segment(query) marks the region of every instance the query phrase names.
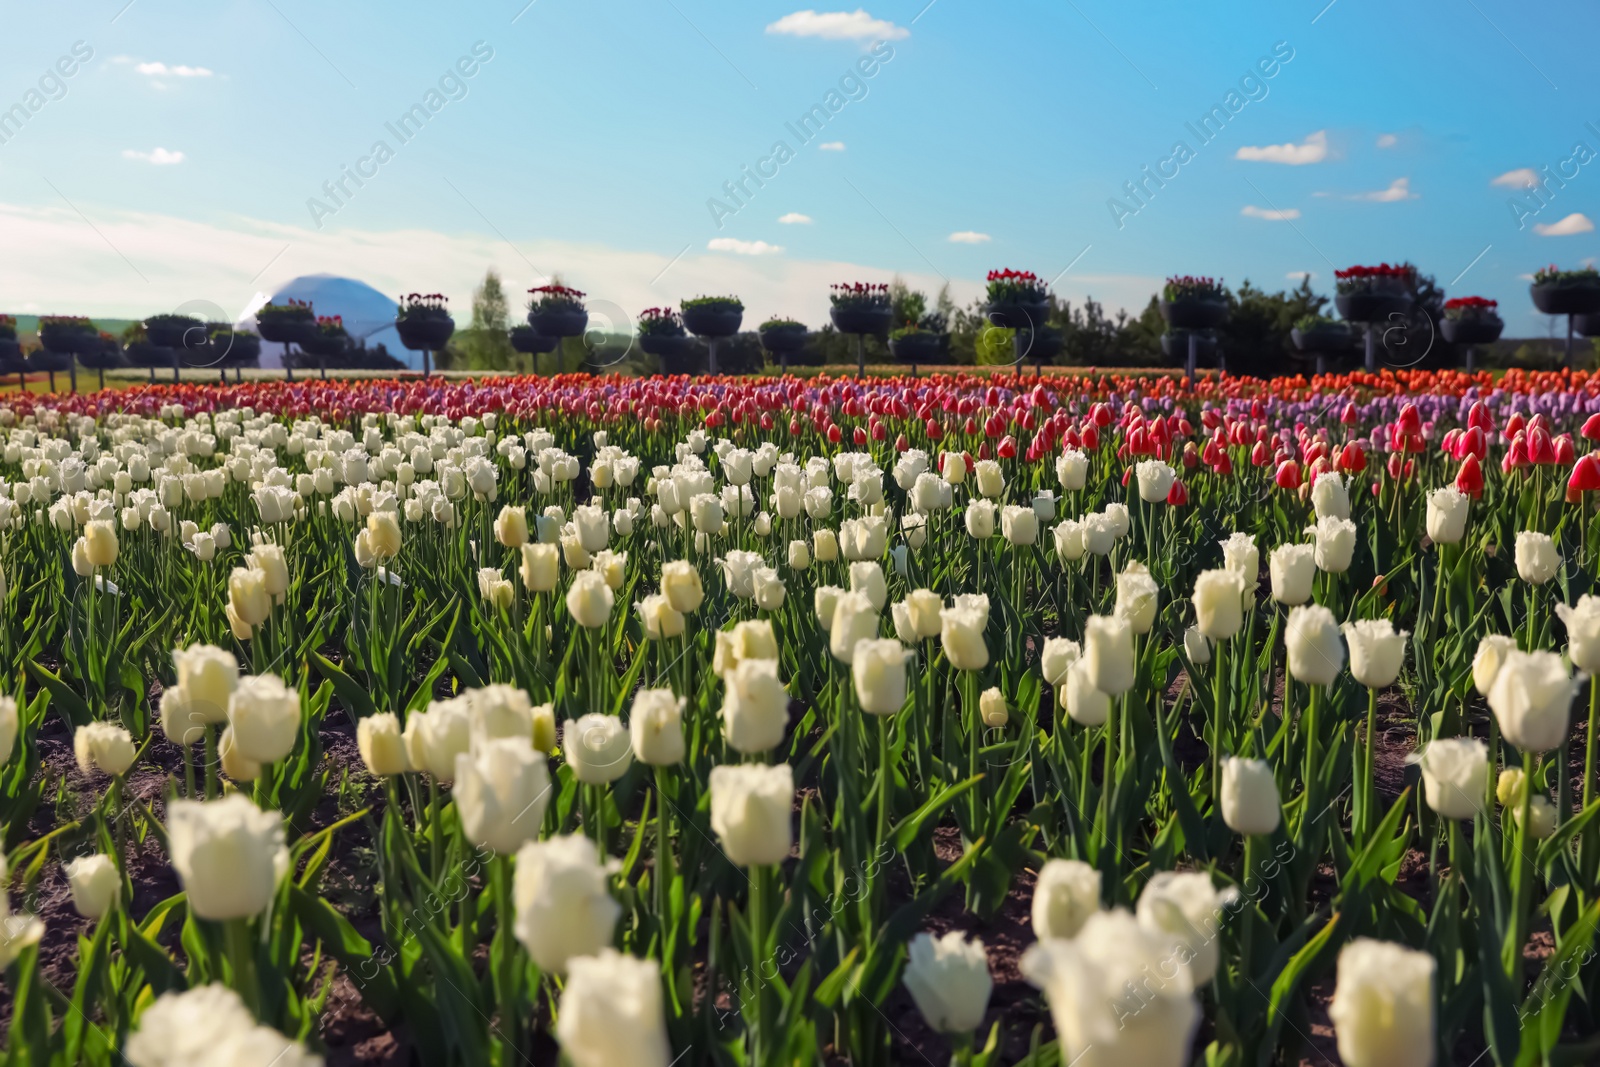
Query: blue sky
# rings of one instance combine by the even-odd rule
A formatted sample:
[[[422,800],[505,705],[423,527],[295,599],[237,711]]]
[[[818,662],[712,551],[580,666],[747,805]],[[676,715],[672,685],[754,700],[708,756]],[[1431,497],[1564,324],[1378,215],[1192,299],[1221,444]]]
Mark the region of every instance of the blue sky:
[[[204,300],[234,316],[289,277],[323,271],[359,277],[388,292],[445,290],[461,310],[488,265],[522,289],[558,272],[616,319],[700,293],[738,292],[754,317],[782,312],[821,321],[829,281],[903,277],[971,300],[989,267],[1033,268],[1066,297],[1139,308],[1167,273],[1201,273],[1278,288],[1304,270],[1328,293],[1336,266],[1411,258],[1456,294],[1499,298],[1513,334],[1542,334],[1548,321],[1530,310],[1524,276],[1549,261],[1573,267],[1600,252],[1600,99],[1587,86],[1599,13],[1581,0],[1553,0],[1536,11],[1510,0],[1408,5],[1356,0],[1190,4],[1097,0],[880,0],[862,8],[748,0],[540,0],[450,4],[228,0],[206,4],[110,1],[8,6],[7,60],[0,79],[0,300],[7,310],[139,315]],[[1521,168],[1559,173],[1540,202],[1519,191]],[[723,187],[750,168],[770,175],[732,200]],[[816,105],[828,119],[804,142],[793,126]],[[392,127],[416,104],[429,116],[403,140]],[[329,195],[347,168],[369,176]],[[1205,144],[1192,128],[1217,110]],[[1140,201],[1123,188],[1143,179]]]

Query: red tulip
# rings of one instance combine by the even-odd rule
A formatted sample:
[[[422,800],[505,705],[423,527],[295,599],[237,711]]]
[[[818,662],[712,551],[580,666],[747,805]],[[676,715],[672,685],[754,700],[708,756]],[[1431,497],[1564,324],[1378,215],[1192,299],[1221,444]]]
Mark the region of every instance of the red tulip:
[[[1571,465],[1576,459],[1575,446],[1570,434],[1564,433],[1554,439],[1555,464],[1560,465]]]
[[[1593,414],[1584,422],[1580,432],[1584,438],[1593,442],[1600,442],[1600,412]]]
[[[1590,492],[1600,490],[1600,462],[1592,452],[1578,459],[1573,465],[1567,486],[1569,497],[1574,493]]]
[[[1182,480],[1175,480],[1169,490],[1166,503],[1170,506],[1179,507],[1187,505],[1189,500],[1188,492]]]
[[[1454,483],[1457,490],[1475,499],[1481,498],[1484,488],[1484,476],[1477,456],[1469,454],[1463,461]]]
[[[1493,420],[1485,403],[1480,400],[1475,402],[1470,410],[1467,422],[1469,429],[1477,429],[1485,434],[1492,433],[1494,429]]]
[[[1257,441],[1252,450],[1251,455],[1251,462],[1253,466],[1264,467],[1271,461],[1271,454],[1264,441]]]
[[[1527,455],[1530,462],[1536,465],[1552,465],[1557,461],[1553,442],[1548,431],[1542,425],[1533,425],[1527,434]]]
[[[1280,489],[1297,490],[1302,484],[1301,470],[1298,464],[1291,459],[1285,459],[1277,467],[1273,480]]]

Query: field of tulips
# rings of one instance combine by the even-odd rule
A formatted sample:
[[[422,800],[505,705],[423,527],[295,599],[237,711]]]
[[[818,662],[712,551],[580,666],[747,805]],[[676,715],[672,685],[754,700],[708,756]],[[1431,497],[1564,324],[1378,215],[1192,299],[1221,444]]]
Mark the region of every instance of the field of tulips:
[[[151,387],[59,397],[14,395],[0,413],[0,1064],[177,1067],[919,1064],[1133,1067],[1600,1063],[1600,818],[1594,733],[1600,701],[1599,377],[1386,372],[1304,380],[1042,377],[385,380]]]

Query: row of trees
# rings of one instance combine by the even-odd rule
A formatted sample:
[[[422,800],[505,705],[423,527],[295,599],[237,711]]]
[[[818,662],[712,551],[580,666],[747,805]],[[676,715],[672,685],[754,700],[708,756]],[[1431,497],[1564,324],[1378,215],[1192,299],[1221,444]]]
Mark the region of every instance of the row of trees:
[[[439,362],[445,368],[474,371],[501,370],[528,373],[599,369],[656,370],[653,358],[644,354],[626,333],[603,333],[599,322],[587,337],[565,339],[554,352],[534,357],[514,351],[506,331],[519,323],[499,276],[491,269],[474,294],[470,323],[459,327]],[[1290,335],[1296,323],[1309,316],[1332,315],[1329,298],[1313,291],[1307,278],[1296,287],[1270,293],[1247,280],[1229,293],[1230,316],[1216,336],[1230,372],[1267,376],[1311,370],[1312,361],[1297,351]],[[1054,365],[1086,367],[1176,367],[1182,361],[1164,356],[1160,340],[1166,329],[1155,294],[1137,317],[1120,310],[1113,315],[1091,297],[1080,304],[1052,297],[1048,327],[1061,338]],[[930,298],[896,278],[889,291],[898,322],[941,319],[950,333],[950,363],[960,365],[1003,364],[1013,360],[1010,331],[996,329],[985,317],[981,301],[964,308],[956,306],[946,286]],[[1429,368],[1461,365],[1466,352],[1446,343],[1438,329],[1446,295],[1433,276],[1418,271],[1414,307],[1408,319],[1384,329],[1380,365]],[[1478,350],[1477,364],[1484,367],[1557,366],[1562,352],[1553,325],[1548,339],[1505,340]],[[828,323],[817,326],[805,351],[790,362],[802,366],[855,364],[855,337],[838,333]],[[761,371],[768,361],[750,321],[747,331],[727,340],[719,350],[719,367],[730,374]],[[893,363],[886,339],[866,338],[868,364]],[[1359,341],[1343,361],[1348,366],[1360,365]]]

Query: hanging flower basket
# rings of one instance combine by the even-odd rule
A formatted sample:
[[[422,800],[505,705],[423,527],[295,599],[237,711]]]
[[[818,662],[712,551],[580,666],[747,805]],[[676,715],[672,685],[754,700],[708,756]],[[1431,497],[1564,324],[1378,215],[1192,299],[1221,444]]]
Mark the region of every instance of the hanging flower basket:
[[[261,338],[272,343],[285,344],[302,344],[316,329],[315,315],[311,304],[290,299],[286,305],[269,304],[259,309],[256,315],[258,332]]]
[[[891,353],[896,362],[913,365],[947,362],[949,357],[949,333],[919,330],[897,331],[898,335],[890,338],[888,344]]]
[[[549,352],[555,349],[560,340],[558,336],[544,333],[531,326],[517,326],[510,329],[510,341],[514,350],[520,353],[535,355]]]
[[[741,301],[733,297],[701,297],[681,302],[681,317],[684,328],[699,337],[719,338],[732,336],[738,332],[742,321],[743,306]]]
[[[784,319],[774,319],[763,323],[759,329],[758,334],[761,344],[770,354],[781,357],[793,356],[804,348],[809,339],[809,332],[804,324],[796,321]]]
[[[861,335],[886,336],[891,328],[893,313],[887,284],[854,282],[832,285],[830,317],[835,328],[842,333]]]
[[[1541,313],[1553,315],[1588,315],[1600,312],[1600,274],[1593,267],[1570,271],[1559,270],[1553,265],[1536,272],[1530,291],[1532,301]]]
[[[1202,330],[1213,329],[1223,324],[1228,316],[1227,290],[1219,281],[1208,277],[1178,276],[1168,278],[1158,303],[1160,313],[1171,328],[1179,330]]]
[[[420,294],[412,293],[402,299],[396,318],[396,329],[403,346],[412,351],[438,351],[444,348],[454,333],[455,325],[445,305],[446,299],[442,294]]]
[[[38,330],[41,346],[52,352],[70,355],[99,346],[99,334],[90,319],[79,317],[52,317],[41,317]]]
[[[559,285],[547,285],[528,290],[532,296],[529,306],[527,320],[532,327],[548,337],[561,338],[581,336],[587,328],[588,314],[583,304],[584,292]]]
[[[1354,335],[1348,323],[1319,316],[1305,316],[1291,329],[1291,337],[1297,351],[1313,353],[1333,353],[1345,350],[1351,346]]]
[[[1394,265],[1383,263],[1376,266],[1355,266],[1335,272],[1337,288],[1335,304],[1341,316],[1347,321],[1366,324],[1384,322],[1394,315],[1408,312],[1413,302],[1415,269],[1406,264]]]
[[[1440,324],[1440,333],[1448,343],[1469,345],[1488,344],[1498,340],[1505,325],[1497,312],[1497,302],[1479,297],[1452,298],[1445,303]]]
[[[1034,272],[1004,269],[991,271],[987,276],[985,314],[989,324],[1010,329],[1030,330],[1045,326],[1049,312],[1048,286]]]

